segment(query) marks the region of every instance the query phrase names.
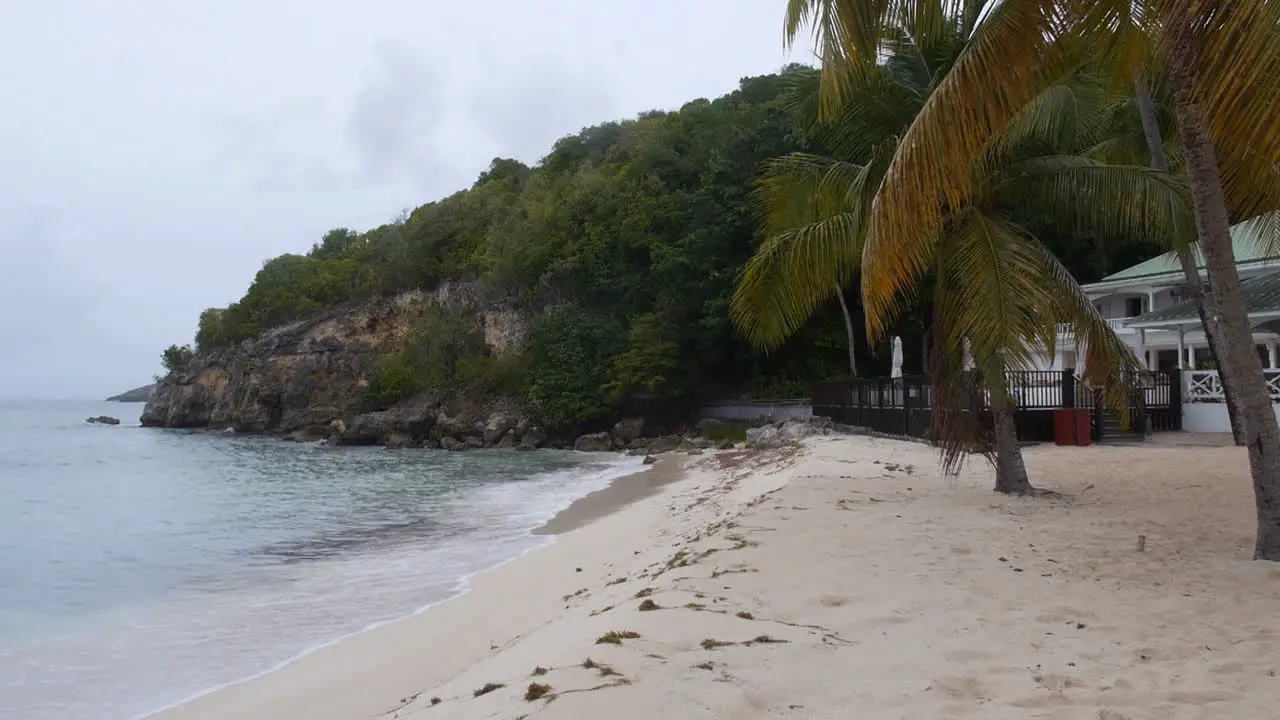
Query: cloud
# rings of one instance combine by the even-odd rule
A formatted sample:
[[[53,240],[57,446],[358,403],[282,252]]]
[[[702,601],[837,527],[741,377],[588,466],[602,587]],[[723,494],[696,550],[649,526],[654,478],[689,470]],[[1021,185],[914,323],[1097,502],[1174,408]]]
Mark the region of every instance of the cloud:
[[[485,76],[488,80],[475,89],[468,108],[478,127],[488,134],[495,155],[513,156],[525,162],[537,161],[547,154],[554,142],[587,126],[615,119],[620,112],[618,99],[609,89],[608,78],[604,73],[549,55],[541,55],[510,64],[493,64],[486,68]]]
[[[356,151],[357,163],[362,176],[369,181],[382,183],[442,162],[437,134],[446,113],[445,84],[439,69],[401,44],[383,41],[373,51],[373,63],[356,95],[346,120],[346,132]]]

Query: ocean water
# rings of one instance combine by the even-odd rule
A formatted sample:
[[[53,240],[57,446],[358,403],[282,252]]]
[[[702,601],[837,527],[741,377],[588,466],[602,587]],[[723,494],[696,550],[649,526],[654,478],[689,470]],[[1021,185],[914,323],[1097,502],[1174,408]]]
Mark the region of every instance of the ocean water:
[[[575,499],[641,467],[639,459],[560,452],[473,451],[465,453],[330,447],[216,433],[143,429],[135,423],[142,406],[98,403],[0,401],[0,718],[19,720],[130,720],[231,682],[265,672],[311,649],[386,621],[402,617],[464,591],[467,577],[547,542],[529,533]],[[84,419],[103,413],[123,419],[116,428],[86,424]]]

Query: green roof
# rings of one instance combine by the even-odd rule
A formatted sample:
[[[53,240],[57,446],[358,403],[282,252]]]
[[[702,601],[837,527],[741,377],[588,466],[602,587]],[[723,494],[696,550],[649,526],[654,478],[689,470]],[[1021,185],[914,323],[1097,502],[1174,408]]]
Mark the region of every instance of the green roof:
[[[1248,314],[1267,313],[1280,313],[1280,271],[1243,280],[1241,285]],[[1169,307],[1151,312],[1132,318],[1129,323],[1141,324],[1163,322],[1178,324],[1190,321],[1199,322],[1199,313],[1194,301],[1188,300]]]
[[[1280,258],[1260,235],[1256,225],[1249,222],[1237,224],[1231,228],[1233,251],[1237,265]],[[1174,252],[1170,251],[1164,254],[1130,267],[1101,279],[1098,283],[1131,280],[1172,273],[1179,273],[1181,269]],[[1197,243],[1192,248],[1198,268],[1204,268],[1204,260]]]

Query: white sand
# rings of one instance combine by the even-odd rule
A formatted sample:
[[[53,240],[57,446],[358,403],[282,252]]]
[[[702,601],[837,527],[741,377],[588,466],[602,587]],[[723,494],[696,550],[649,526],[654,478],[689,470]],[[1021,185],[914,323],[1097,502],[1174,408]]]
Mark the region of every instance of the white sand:
[[[990,471],[977,462],[957,480],[940,476],[934,451],[913,443],[839,437],[817,439],[795,456],[743,459],[739,454],[693,458],[688,478],[558,539],[554,545],[477,578],[471,593],[410,619],[346,640],[260,679],[237,685],[161,715],[164,720],[313,720],[514,718],[640,720],[691,718],[1026,718],[1097,719],[1280,718],[1280,565],[1251,561],[1253,510],[1245,454],[1232,447],[1034,448],[1026,455],[1036,483],[1066,493],[1062,500],[1004,498],[990,492]],[[641,636],[616,646],[595,644],[608,631],[635,631]],[[547,683],[552,699],[524,700],[530,682]],[[637,594],[646,589],[661,609],[642,613]],[[581,668],[587,657],[619,674]],[[472,694],[488,682],[505,686],[478,697]],[[704,650],[704,639],[736,644]],[[785,642],[746,642],[763,636]]]

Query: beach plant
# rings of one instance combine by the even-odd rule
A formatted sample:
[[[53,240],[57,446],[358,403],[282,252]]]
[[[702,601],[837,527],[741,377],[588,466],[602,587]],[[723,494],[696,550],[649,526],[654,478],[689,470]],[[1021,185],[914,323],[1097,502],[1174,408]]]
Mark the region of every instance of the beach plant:
[[[473,693],[473,697],[479,697],[490,693],[505,687],[505,685],[500,683],[494,683],[490,682],[477,689]]]
[[[1068,271],[1033,229],[1038,226],[1069,228],[1098,237],[1166,236],[1191,222],[1185,183],[1148,167],[1106,164],[1084,152],[1104,139],[1102,119],[1111,99],[1106,84],[1083,54],[1057,64],[1045,85],[1001,128],[992,130],[967,165],[955,168],[953,183],[971,190],[945,207],[945,221],[923,228],[879,212],[885,186],[912,181],[890,171],[909,143],[929,145],[929,139],[905,139],[913,124],[978,39],[979,17],[968,14],[968,2],[905,1],[876,4],[877,53],[867,58],[841,55],[798,81],[796,103],[827,154],[795,153],[767,162],[754,198],[767,237],[744,270],[730,312],[749,341],[765,349],[778,348],[831,296],[834,287],[860,283],[868,340],[879,343],[905,313],[922,308],[930,319],[928,369],[931,383],[933,427],[946,469],[955,470],[971,452],[983,452],[996,467],[996,491],[1034,494],[1018,443],[1008,371],[1031,368],[1042,348],[1053,354],[1061,326],[1070,326],[1082,351],[1087,382],[1105,389],[1104,402],[1117,409],[1127,406],[1136,357],[1105,322]],[[788,34],[793,39],[804,23],[815,23],[820,53],[844,40],[845,3],[793,0],[788,11]],[[990,406],[992,437],[974,402],[985,396]],[[842,102],[830,102],[833,86]]]
[[[528,685],[524,697],[526,701],[532,702],[548,696],[552,689],[550,685],[535,682]]]
[[[638,610],[643,612],[659,610],[662,607],[651,599],[644,599],[638,607]]]
[[[610,631],[599,637],[594,644],[606,644],[621,645],[623,640],[630,639],[637,639],[641,637],[639,633],[627,630],[628,631]]]

